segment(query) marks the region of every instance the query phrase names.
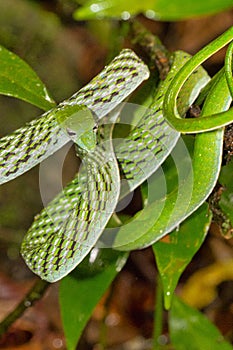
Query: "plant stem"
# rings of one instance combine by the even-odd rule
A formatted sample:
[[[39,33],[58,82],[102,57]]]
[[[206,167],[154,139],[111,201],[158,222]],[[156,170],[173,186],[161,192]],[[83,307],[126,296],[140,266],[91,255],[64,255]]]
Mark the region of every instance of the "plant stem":
[[[155,68],[153,67],[156,66],[159,72],[160,79],[163,80],[166,78],[167,74],[170,69],[170,55],[168,50],[162,44],[158,37],[154,35],[150,32],[138,21],[131,22],[131,32],[132,42],[140,46],[144,52],[148,55],[150,62],[151,68]]]
[[[173,128],[182,133],[197,133],[214,130],[218,129],[233,122],[233,109],[228,107],[227,110],[222,110],[216,114],[214,107],[210,115],[203,115],[205,118],[182,118],[179,114],[177,107],[177,98],[181,89],[186,81],[199,66],[210,57],[233,40],[233,25],[219,37],[211,42],[194,55],[191,59],[186,62],[173,79],[171,84],[165,95],[163,107],[163,116]],[[215,93],[220,90],[225,91],[226,82],[224,70],[218,78],[214,85],[216,90]],[[232,47],[231,44],[228,53],[228,58],[226,66],[228,66],[228,74],[229,80],[229,66],[231,66],[231,59],[230,55],[231,53]],[[211,91],[213,93],[214,86]],[[228,95],[225,99],[229,99]],[[222,95],[220,91],[220,96]]]
[[[233,80],[232,71],[233,67],[232,65],[233,47],[233,40],[229,45],[225,58],[225,74],[229,90],[233,99]]]
[[[4,335],[4,334],[13,323],[14,322],[23,314],[26,309],[34,304],[34,302],[41,298],[47,289],[50,284],[46,281],[42,280],[38,280],[29,291],[24,298],[10,314],[1,322],[0,323],[0,337]]]
[[[157,280],[156,296],[155,303],[155,313],[154,320],[153,339],[153,345],[154,343],[153,349],[156,350],[160,350],[161,348],[160,344],[158,343],[158,339],[161,334],[162,334],[163,320],[163,289],[161,279],[158,273]]]

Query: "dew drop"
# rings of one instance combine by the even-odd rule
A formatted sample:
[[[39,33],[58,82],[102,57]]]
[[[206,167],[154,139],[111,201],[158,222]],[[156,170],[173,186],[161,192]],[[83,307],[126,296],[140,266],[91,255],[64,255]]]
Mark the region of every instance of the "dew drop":
[[[111,313],[107,316],[105,320],[105,324],[109,327],[113,327],[118,325],[120,321],[120,318],[118,314],[113,312]]]
[[[31,301],[27,300],[25,300],[24,303],[25,307],[30,307],[32,305]]]
[[[154,19],[156,16],[156,15],[155,11],[149,9],[149,11],[148,9],[145,13],[146,17],[150,19]]]
[[[160,335],[157,340],[158,344],[163,346],[167,344],[168,343],[168,339],[166,335]]]
[[[58,338],[56,338],[53,340],[53,344],[54,348],[58,349],[62,347],[63,346],[63,342],[62,339]]]
[[[127,11],[123,11],[121,14],[121,18],[124,20],[129,20],[130,18],[131,17],[129,12]]]
[[[90,7],[91,11],[94,12],[98,12],[100,10],[100,6],[97,4],[92,4]]]
[[[94,247],[91,251],[89,258],[89,262],[92,264],[94,263],[98,255],[99,251],[99,249],[95,248]]]

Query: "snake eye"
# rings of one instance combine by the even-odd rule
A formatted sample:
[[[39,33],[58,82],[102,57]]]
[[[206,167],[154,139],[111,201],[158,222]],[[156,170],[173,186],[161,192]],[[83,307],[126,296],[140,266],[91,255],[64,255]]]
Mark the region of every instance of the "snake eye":
[[[93,132],[97,133],[98,127],[96,124],[93,128]]]
[[[71,137],[72,137],[76,136],[76,132],[69,128],[66,128],[67,134]]]

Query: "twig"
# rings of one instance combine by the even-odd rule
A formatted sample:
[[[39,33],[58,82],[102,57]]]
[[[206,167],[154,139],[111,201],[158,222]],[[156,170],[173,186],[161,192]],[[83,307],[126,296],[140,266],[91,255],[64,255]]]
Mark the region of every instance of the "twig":
[[[160,79],[163,80],[165,79],[170,69],[170,64],[169,60],[170,56],[169,52],[162,44],[158,37],[154,35],[145,28],[141,23],[137,21],[133,21],[131,24],[131,39],[133,43],[139,45],[142,49],[148,56],[153,68],[153,66],[156,66],[159,72]]]
[[[154,322],[153,337],[154,345],[153,349],[156,350],[162,349],[158,341],[162,333],[163,323],[163,291],[162,282],[160,277],[158,274],[157,279],[156,297],[155,304],[155,315]]]
[[[0,337],[2,337],[8,329],[24,312],[27,308],[33,305],[35,301],[39,300],[43,295],[49,286],[51,284],[43,280],[38,280],[26,295],[24,298],[8,316],[1,322],[0,323]]]

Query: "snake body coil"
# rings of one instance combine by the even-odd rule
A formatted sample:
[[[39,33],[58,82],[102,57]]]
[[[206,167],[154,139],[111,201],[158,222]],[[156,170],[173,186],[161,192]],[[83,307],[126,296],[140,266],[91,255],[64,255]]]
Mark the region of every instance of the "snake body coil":
[[[32,121],[25,126],[6,136],[0,139],[0,184],[4,183],[24,173],[45,159],[66,144],[70,139],[64,132],[56,118],[56,114],[66,110],[67,106],[82,105],[86,106],[100,119],[104,117],[129,95],[143,80],[148,78],[149,74],[148,69],[132,50],[125,49],[88,84],[69,99],[62,102],[56,107],[42,115],[40,118]]]
[[[67,143],[71,138],[76,144],[77,152],[83,161],[81,170],[71,183],[37,216],[22,243],[21,253],[29,267],[42,278],[52,282],[59,280],[66,275],[78,265],[96,243],[115,209],[121,192],[121,198],[133,190],[149,177],[158,167],[169,154],[178,140],[180,133],[169,126],[163,115],[163,106],[164,96],[174,76],[190,56],[181,52],[175,53],[171,69],[166,79],[160,83],[155,97],[150,107],[126,138],[113,145],[112,134],[113,125],[117,120],[120,108],[120,103],[128,97],[149,75],[148,67],[131,50],[125,49],[88,84],[69,99],[64,101],[57,106],[13,133],[0,139],[0,184],[13,179],[39,163]],[[202,69],[197,69],[180,94],[179,113],[183,114],[194,100],[203,86],[207,81],[207,77]],[[121,186],[119,168],[127,186]],[[98,126],[97,136],[94,129],[97,122]]]
[[[155,99],[147,113],[141,119],[138,124],[131,132],[127,138],[123,139],[121,143],[117,144],[113,153],[111,134],[111,127],[107,124],[99,129],[97,148],[92,152],[86,152],[79,150],[84,163],[84,170],[75,177],[73,181],[64,188],[63,192],[56,197],[36,218],[24,239],[22,246],[22,254],[29,267],[44,279],[53,282],[68,274],[87,254],[93,246],[103,231],[106,224],[115,209],[118,200],[120,188],[120,180],[118,170],[119,163],[122,174],[127,181],[127,188],[121,191],[122,196],[141,184],[155,171],[175,146],[180,134],[169,126],[163,117],[162,111],[163,97],[174,75],[190,56],[179,51],[174,58],[172,68],[165,81],[161,82]],[[204,83],[198,83],[204,71],[200,70],[195,73],[196,78],[189,82],[189,91],[193,91],[192,98],[193,101]],[[180,109],[183,113],[192,102],[189,98],[190,94],[184,93]],[[84,88],[86,96],[88,95],[87,88]],[[104,70],[109,73],[108,69]]]

